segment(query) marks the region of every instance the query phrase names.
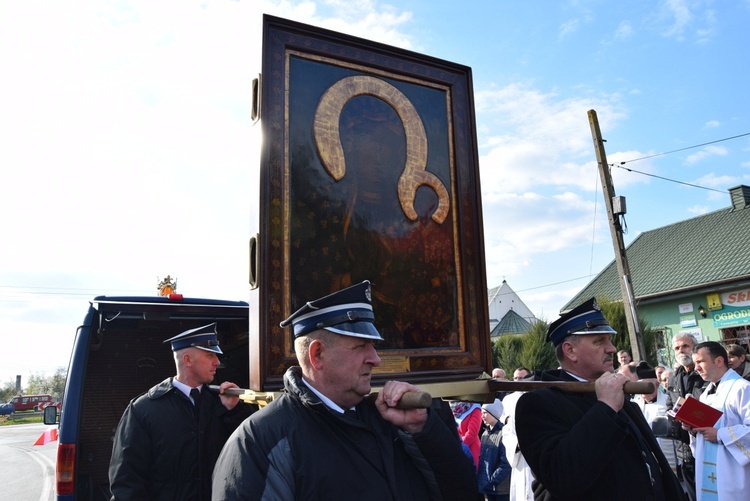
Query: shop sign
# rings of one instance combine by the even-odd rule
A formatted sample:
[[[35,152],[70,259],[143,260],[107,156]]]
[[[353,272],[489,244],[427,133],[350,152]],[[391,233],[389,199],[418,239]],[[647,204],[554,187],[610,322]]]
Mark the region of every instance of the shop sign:
[[[723,310],[714,312],[712,314],[713,325],[717,328],[723,328],[750,324],[750,301],[747,306],[738,307],[728,306],[723,297],[722,300],[725,306]]]
[[[724,293],[721,294],[721,300],[722,304],[726,306],[737,307],[750,307],[750,289],[744,289],[746,290],[741,290]]]

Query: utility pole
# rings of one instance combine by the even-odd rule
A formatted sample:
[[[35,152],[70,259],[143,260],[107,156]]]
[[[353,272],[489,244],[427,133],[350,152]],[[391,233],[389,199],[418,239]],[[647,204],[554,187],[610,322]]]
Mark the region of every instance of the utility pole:
[[[615,192],[613,187],[609,168],[596,112],[595,110],[588,110],[588,116],[598,163],[598,166],[615,254],[615,259],[619,277],[621,291],[631,346],[633,360],[637,361],[646,360],[646,352],[635,305],[629,267],[622,235],[622,228],[619,222],[618,216],[624,213],[624,198],[621,211],[616,212],[613,207],[615,199]]]

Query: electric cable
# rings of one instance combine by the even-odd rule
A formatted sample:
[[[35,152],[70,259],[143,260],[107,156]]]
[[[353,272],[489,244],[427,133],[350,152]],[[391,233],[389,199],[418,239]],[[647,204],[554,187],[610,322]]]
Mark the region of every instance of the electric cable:
[[[678,152],[718,143],[747,136],[750,136],[750,132],[708,142],[677,149],[669,151],[645,156],[626,161],[622,161],[617,164],[609,164],[610,167],[617,167],[632,172],[644,175],[661,179],[667,181],[692,187],[703,189],[720,193],[725,193],[725,191],[719,190],[668,178],[624,167],[625,164]]]
[[[688,186],[693,187],[725,194],[727,191],[719,190],[715,189],[681,181],[672,179],[657,175],[644,172],[614,164],[609,164],[610,167],[615,167],[623,169],[632,172],[644,175],[661,179],[667,181]]]
[[[654,154],[630,160],[620,162],[621,165],[638,161],[646,159],[665,155],[677,152],[683,151],[713,144],[730,140],[750,135],[750,132],[734,136],[721,139],[700,144],[686,147],[661,153]]]

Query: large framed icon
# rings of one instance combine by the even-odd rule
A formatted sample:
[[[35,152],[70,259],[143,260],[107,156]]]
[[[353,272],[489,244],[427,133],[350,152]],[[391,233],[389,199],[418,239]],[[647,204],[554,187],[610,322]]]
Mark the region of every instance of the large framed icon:
[[[259,110],[263,141],[257,191],[257,236],[252,251],[251,273],[258,281],[250,299],[251,389],[268,391],[281,388],[283,372],[296,362],[291,334],[278,323],[305,303],[366,279],[371,281],[376,325],[385,340],[377,347],[383,363],[374,371],[376,380],[401,379],[419,383],[474,378],[491,367],[491,358],[478,161],[470,68],[374,42],[270,16],[265,16]]]

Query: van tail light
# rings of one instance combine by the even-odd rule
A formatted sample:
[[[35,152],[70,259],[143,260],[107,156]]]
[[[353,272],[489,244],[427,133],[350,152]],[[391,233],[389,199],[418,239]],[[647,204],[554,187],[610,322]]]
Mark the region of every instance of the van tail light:
[[[68,495],[73,494],[74,490],[75,443],[67,444],[60,443],[57,452],[56,477],[56,491],[57,495]]]

